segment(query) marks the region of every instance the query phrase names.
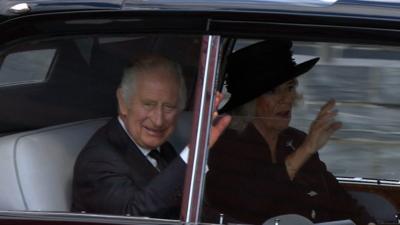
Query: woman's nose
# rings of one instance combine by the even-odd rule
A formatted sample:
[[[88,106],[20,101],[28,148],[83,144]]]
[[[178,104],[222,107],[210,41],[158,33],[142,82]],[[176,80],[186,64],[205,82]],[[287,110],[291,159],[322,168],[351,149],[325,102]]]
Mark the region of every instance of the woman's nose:
[[[281,101],[286,103],[291,104],[295,101],[297,95],[296,92],[292,91],[284,93],[281,97]]]

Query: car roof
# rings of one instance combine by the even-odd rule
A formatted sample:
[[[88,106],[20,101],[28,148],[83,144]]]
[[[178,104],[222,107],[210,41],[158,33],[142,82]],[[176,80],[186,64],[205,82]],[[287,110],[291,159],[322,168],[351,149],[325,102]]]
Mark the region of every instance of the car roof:
[[[372,17],[381,18],[400,19],[400,1],[396,0],[234,0],[236,1],[228,0],[24,0],[2,0],[0,3],[0,21],[5,19],[15,17],[21,14],[27,14],[49,12],[95,10],[122,10],[145,11],[166,11],[205,12],[215,13],[228,12],[237,13],[250,12],[257,13],[279,11],[308,14],[317,14],[341,16],[346,15],[354,17]],[[25,4],[29,7],[29,11],[16,11],[10,9],[20,4]]]
[[[117,10],[121,9],[122,4],[123,0],[2,0],[0,3],[0,22],[10,18],[16,17],[22,15],[38,13],[49,12],[62,12],[71,11],[94,10]]]

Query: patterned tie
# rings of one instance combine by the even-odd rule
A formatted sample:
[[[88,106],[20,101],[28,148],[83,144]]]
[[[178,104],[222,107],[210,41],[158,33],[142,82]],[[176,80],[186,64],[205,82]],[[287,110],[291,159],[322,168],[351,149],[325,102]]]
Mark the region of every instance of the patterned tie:
[[[148,153],[148,157],[149,156],[155,160],[156,160],[157,163],[156,168],[160,171],[162,171],[165,167],[166,169],[167,163],[165,159],[164,159],[159,151],[155,149],[154,149],[149,152],[151,153]]]

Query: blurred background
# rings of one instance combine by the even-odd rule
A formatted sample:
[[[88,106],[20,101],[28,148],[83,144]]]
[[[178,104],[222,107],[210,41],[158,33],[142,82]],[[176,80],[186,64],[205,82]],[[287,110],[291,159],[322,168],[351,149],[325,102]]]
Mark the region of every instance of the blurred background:
[[[351,44],[319,43],[308,43],[296,42],[293,50],[297,64],[298,63],[316,56],[321,58],[317,65],[307,74],[300,76],[298,90],[303,95],[303,99],[296,107],[293,113],[292,126],[306,131],[322,105],[328,100],[332,98],[336,99],[339,112],[337,119],[342,122],[343,126],[320,152],[321,159],[327,164],[329,170],[337,176],[346,177],[356,177],[395,180],[400,180],[400,124],[400,48],[391,46],[367,46]]]

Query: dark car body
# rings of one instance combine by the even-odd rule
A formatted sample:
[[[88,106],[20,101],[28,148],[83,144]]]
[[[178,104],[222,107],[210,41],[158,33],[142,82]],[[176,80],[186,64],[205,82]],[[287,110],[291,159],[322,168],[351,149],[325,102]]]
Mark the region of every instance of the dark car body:
[[[244,1],[124,0],[56,0],[2,0],[0,7],[0,224],[164,224],[201,223],[201,212],[212,110],[215,89],[222,90],[226,57],[232,50],[261,39],[288,37],[296,42],[294,51],[301,57],[321,56],[320,67],[315,71],[328,76],[314,76],[304,82],[304,95],[308,106],[294,122],[299,127],[306,131],[320,103],[331,96],[336,97],[346,113],[341,119],[351,124],[334,138],[334,143],[321,153],[322,158],[348,191],[354,192],[382,224],[397,222],[396,214],[400,207],[400,169],[398,164],[400,146],[397,130],[400,126],[397,115],[400,102],[398,98],[400,50],[400,3],[395,1],[372,1],[350,0],[326,1],[272,1],[252,0]],[[191,150],[186,177],[180,220],[175,220],[69,212],[65,202],[57,202],[61,191],[66,193],[60,201],[70,198],[70,180],[74,161],[81,147],[95,130],[111,117],[117,115],[117,103],[115,95],[123,69],[133,54],[145,53],[151,51],[168,54],[183,65],[189,92],[186,119],[178,129],[186,139],[175,141],[179,149],[189,143]],[[72,155],[62,146],[78,139],[72,144],[77,146]],[[354,149],[360,149],[351,155],[345,155]],[[56,169],[67,171],[60,176]]]

